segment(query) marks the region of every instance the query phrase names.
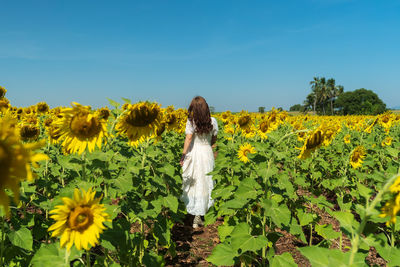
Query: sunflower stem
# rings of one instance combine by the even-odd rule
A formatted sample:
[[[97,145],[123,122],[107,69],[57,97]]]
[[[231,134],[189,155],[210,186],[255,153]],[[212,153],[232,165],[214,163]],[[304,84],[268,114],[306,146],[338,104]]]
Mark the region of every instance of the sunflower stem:
[[[266,248],[265,245],[262,249],[262,266],[266,266]],[[266,224],[266,215],[264,214],[262,222],[262,228],[263,236],[266,237],[266,228],[265,230]]]
[[[90,249],[89,249],[85,252],[87,252],[86,255],[86,265],[87,267],[91,267],[90,253]]]
[[[142,168],[144,168],[146,159],[146,152],[144,147],[142,145],[141,147],[142,161]]]
[[[125,114],[127,111],[128,110],[125,110],[117,116],[113,122],[109,133],[110,133],[111,136],[112,134],[112,133],[115,128],[116,124],[119,120],[121,116]],[[114,140],[113,138],[112,140]]]
[[[46,160],[45,171],[45,177],[49,176],[48,175],[48,165],[49,159]],[[46,151],[49,156],[50,148],[50,141],[48,141],[47,144],[47,149]]]
[[[62,172],[60,177],[61,181],[62,187],[65,187],[64,176],[64,174],[65,170],[63,166],[62,168]]]
[[[65,265],[68,266],[69,264],[69,260],[70,252],[67,248],[65,256]]]
[[[394,233],[395,229],[395,225],[393,223],[391,226],[391,247],[394,247],[395,245],[395,237]]]
[[[144,225],[142,220],[140,220],[141,228],[142,239],[141,241],[140,248],[140,252],[139,259],[141,265],[143,263],[144,249],[144,242],[145,238],[144,229]]]
[[[1,224],[1,236],[0,253],[0,266],[4,266],[3,256],[4,246],[4,236],[5,224],[5,220],[4,216],[0,216]]]
[[[86,149],[82,155],[82,180],[85,180],[86,178]]]

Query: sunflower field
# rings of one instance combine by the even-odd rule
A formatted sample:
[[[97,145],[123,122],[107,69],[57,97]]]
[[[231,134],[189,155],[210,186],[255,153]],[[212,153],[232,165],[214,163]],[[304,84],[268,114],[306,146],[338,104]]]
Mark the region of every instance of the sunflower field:
[[[187,216],[184,204],[180,200],[182,182],[180,160],[188,111],[170,106],[163,109],[159,103],[144,102],[132,103],[126,98],[123,105],[109,99],[111,107],[96,109],[76,103],[68,107],[51,108],[44,102],[28,107],[14,107],[6,97],[6,89],[0,86],[0,266],[163,266],[177,255],[177,248],[172,229]],[[215,184],[212,197],[216,202],[205,216],[205,226],[218,223],[218,241],[206,259],[209,266],[400,266],[400,222],[397,216],[400,209],[400,114],[387,113],[376,116],[295,116],[273,109],[264,114],[243,111],[235,114],[228,111],[213,115],[219,122],[215,167],[212,173]],[[277,246],[286,240],[291,240],[295,248],[284,251]]]

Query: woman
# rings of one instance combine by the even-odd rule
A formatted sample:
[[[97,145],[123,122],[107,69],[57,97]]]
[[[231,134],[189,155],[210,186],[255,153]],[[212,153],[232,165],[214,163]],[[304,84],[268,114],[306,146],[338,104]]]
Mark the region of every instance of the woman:
[[[214,156],[212,148],[216,141],[218,127],[216,119],[210,116],[210,111],[208,105],[203,97],[197,96],[192,100],[188,110],[189,114],[185,129],[186,136],[183,149],[183,153],[180,162],[183,171],[182,175],[183,179],[183,186],[182,184],[183,193],[181,199],[185,204],[188,213],[194,215],[193,228],[196,228],[203,224],[200,216],[204,216],[213,203],[211,196],[213,186],[212,175],[206,175],[214,169]]]

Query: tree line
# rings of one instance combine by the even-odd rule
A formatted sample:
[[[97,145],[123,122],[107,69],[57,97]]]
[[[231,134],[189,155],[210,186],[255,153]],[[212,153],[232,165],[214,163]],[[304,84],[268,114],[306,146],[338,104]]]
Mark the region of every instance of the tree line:
[[[290,107],[290,111],[296,111],[305,112],[312,111],[316,114],[325,115],[350,115],[354,114],[365,115],[374,115],[382,113],[386,111],[386,105],[373,91],[362,88],[352,91],[344,92],[344,87],[341,85],[336,85],[336,81],[332,78],[328,79],[324,77],[314,77],[312,81],[310,81],[311,91],[303,102],[303,104],[297,104]]]

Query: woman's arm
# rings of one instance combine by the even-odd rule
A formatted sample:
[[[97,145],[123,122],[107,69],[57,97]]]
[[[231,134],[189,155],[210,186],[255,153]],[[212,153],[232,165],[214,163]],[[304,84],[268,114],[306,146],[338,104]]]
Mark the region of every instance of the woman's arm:
[[[214,149],[216,146],[216,144],[217,136],[212,136],[211,143],[211,145]]]
[[[211,119],[213,127],[211,143],[212,148],[215,148],[216,147],[216,143],[218,130],[218,124],[215,118],[213,117],[211,117]]]
[[[186,154],[187,154],[188,150],[193,138],[193,134],[186,134],[182,155],[180,162],[181,167],[183,165],[183,161]]]
[[[211,144],[212,149],[215,149],[217,145],[216,142],[217,138],[216,134],[215,136],[213,136],[212,135]],[[218,152],[216,149],[213,153],[214,154],[214,158],[215,160],[218,154]]]

